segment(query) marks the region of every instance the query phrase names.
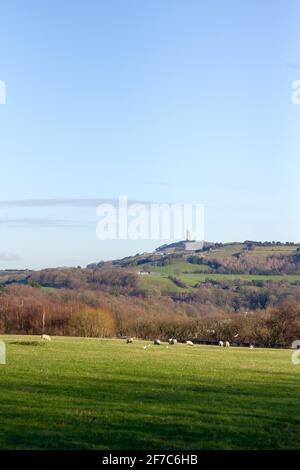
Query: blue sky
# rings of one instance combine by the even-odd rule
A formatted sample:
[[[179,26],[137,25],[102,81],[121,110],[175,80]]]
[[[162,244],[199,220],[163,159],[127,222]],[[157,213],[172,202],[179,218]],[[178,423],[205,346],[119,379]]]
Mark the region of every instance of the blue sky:
[[[205,239],[219,241],[252,239],[300,241],[299,195],[300,106],[291,105],[291,82],[300,78],[300,5],[298,0],[205,1],[193,0],[136,1],[56,0],[49,2],[12,0],[1,6],[0,53],[0,79],[7,83],[7,104],[0,107],[0,268],[33,267],[85,264],[96,260],[113,258],[154,248],[154,241],[102,242],[96,238],[95,207],[78,203],[75,210],[64,204],[52,205],[52,199],[81,200],[115,198],[124,194],[130,198],[143,201],[204,203],[205,207]],[[30,204],[7,204],[3,202],[33,200]],[[59,220],[73,220],[72,224],[53,223]]]

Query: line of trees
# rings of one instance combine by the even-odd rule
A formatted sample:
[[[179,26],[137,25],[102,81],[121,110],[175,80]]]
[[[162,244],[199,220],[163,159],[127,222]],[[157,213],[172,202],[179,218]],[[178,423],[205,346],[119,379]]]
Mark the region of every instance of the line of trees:
[[[102,337],[115,335],[116,330],[114,317],[110,311],[103,306],[90,304],[85,302],[77,295],[73,295],[71,291],[58,291],[50,292],[29,286],[17,286],[13,285],[5,288],[0,295],[0,332],[10,334],[38,334],[47,333],[55,335]]]
[[[131,336],[148,339],[158,337],[165,340],[172,336],[180,340],[194,339],[215,343],[222,339],[238,344],[254,343],[261,346],[276,347],[289,347],[294,339],[300,339],[300,304],[287,299],[275,307],[260,308],[250,312],[241,312],[227,311],[202,299],[190,301],[180,301],[167,297],[153,297],[147,298],[120,294],[116,295],[103,291],[91,290],[76,290],[60,289],[50,290],[26,286],[9,285],[0,294],[0,334],[39,334],[83,336],[90,337],[118,337]]]
[[[193,264],[201,265],[201,272],[211,272],[212,270],[217,273],[230,274],[258,274],[265,275],[288,274],[300,274],[300,253],[298,251],[290,255],[260,255],[249,254],[246,252],[237,253],[232,256],[224,258],[206,258],[202,256],[192,255],[187,258],[187,261]]]

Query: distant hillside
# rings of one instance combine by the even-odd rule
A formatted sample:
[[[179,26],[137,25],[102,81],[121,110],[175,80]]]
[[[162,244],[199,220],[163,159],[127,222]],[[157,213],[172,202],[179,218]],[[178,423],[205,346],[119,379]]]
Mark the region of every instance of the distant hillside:
[[[26,284],[29,278],[32,273],[32,271],[24,269],[25,270],[12,270],[6,269],[8,270],[0,270],[0,286],[2,285],[16,283],[22,283]]]
[[[288,346],[300,327],[300,244],[266,243],[248,241],[241,243],[205,243],[201,249],[190,250],[183,244],[160,247],[152,253],[144,253],[114,261],[94,263],[86,267],[45,269],[38,271],[0,271],[0,333],[26,332],[31,335],[42,332],[44,316],[46,320],[47,331],[53,334],[88,336],[122,336],[127,335],[148,338],[162,337],[195,338],[215,343],[222,336],[234,341],[232,331],[238,331],[241,344],[252,342],[263,345]]]
[[[173,293],[195,292],[201,284],[238,281],[246,283],[285,282],[291,284],[300,284],[300,244],[291,243],[246,241],[244,242],[222,243],[204,242],[203,248],[195,250],[185,249],[184,242],[161,246],[155,252],[139,254],[108,262],[100,262],[91,264],[84,268],[67,268],[45,269],[38,271],[0,271],[0,284],[4,285],[14,283],[37,285],[47,287],[76,289],[81,288],[99,288],[108,290],[113,289],[123,293],[137,290],[168,294]]]
[[[181,244],[164,245],[154,252],[141,254],[119,260],[113,261],[112,266],[129,269],[137,273],[140,277],[140,286],[144,289],[158,291],[166,293],[177,292],[194,292],[202,283],[212,283],[238,280],[245,283],[272,282],[300,283],[300,244],[291,243],[246,241],[242,243],[237,242],[231,243],[211,243],[205,242],[201,250],[191,251],[180,248]]]

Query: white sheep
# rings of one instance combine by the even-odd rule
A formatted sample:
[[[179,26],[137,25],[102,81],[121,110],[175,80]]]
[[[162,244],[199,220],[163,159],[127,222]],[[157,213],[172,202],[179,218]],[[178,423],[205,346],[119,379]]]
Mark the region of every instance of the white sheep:
[[[161,345],[161,341],[159,339],[155,339],[153,343],[155,345]]]
[[[194,343],[191,341],[186,341],[186,345],[190,346],[194,346]]]
[[[43,334],[41,337],[42,340],[45,341],[51,341],[51,337],[49,335]]]
[[[225,343],[225,347],[230,347],[230,345],[229,341],[226,341]]]
[[[126,344],[127,343],[128,344],[133,343],[133,338],[127,338]]]
[[[221,348],[222,347],[224,346],[224,343],[221,339],[218,344]]]
[[[177,340],[173,338],[170,338],[168,341],[170,345],[172,345],[177,344]]]
[[[254,347],[253,343],[252,345],[251,343],[249,347],[251,348],[249,349],[251,349],[255,348]]]

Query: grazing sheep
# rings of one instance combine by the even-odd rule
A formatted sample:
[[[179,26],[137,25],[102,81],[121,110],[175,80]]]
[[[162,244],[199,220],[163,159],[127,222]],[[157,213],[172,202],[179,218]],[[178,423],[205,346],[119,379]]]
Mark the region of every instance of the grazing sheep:
[[[133,343],[133,338],[127,338],[126,344],[127,343],[128,344]]]
[[[230,347],[230,345],[229,341],[226,341],[225,343],[225,347]]]
[[[191,341],[186,341],[186,345],[190,346],[194,346],[194,343]]]
[[[170,346],[171,345],[177,344],[177,340],[173,338],[170,338],[168,342],[169,342]]]
[[[153,343],[155,345],[161,345],[161,341],[159,339],[155,339]]]
[[[42,340],[45,341],[51,341],[51,337],[49,335],[43,334],[41,337]]]
[[[218,344],[221,348],[222,347],[224,346],[224,343],[221,339]]]

